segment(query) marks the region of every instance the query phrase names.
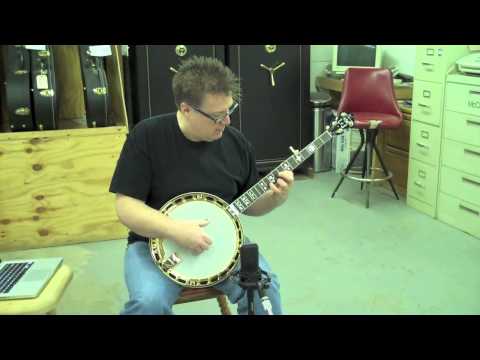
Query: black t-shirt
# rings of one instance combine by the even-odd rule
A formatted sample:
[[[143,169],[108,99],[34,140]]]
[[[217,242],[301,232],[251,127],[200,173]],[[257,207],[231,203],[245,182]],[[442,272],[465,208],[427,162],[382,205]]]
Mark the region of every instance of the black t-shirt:
[[[155,209],[159,209],[168,201],[178,195],[189,192],[206,192],[220,197],[228,203],[232,202],[258,181],[258,174],[255,163],[255,155],[253,147],[243,135],[236,128],[226,127],[222,137],[218,140],[211,142],[193,142],[187,139],[180,130],[175,113],[150,118],[140,122],[128,135],[120,155],[110,186],[110,192],[118,193],[138,199]],[[130,231],[128,239],[129,243],[136,241],[147,241],[147,239]]]

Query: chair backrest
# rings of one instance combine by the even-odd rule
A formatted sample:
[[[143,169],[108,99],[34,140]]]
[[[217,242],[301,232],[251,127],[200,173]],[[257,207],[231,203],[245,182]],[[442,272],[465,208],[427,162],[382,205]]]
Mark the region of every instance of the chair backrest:
[[[346,72],[343,87],[342,95],[339,106],[338,112],[368,112],[389,114],[401,117],[401,112],[396,101],[394,91],[392,74],[389,69],[375,68],[349,68]]]

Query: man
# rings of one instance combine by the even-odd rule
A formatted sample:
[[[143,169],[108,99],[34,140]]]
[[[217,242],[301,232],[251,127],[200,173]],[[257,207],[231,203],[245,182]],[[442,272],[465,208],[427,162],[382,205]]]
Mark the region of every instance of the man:
[[[150,118],[138,123],[128,136],[121,153],[109,190],[116,194],[116,208],[119,219],[130,230],[125,258],[125,276],[130,298],[121,314],[172,314],[172,306],[179,297],[182,287],[163,274],[154,263],[149,252],[148,238],[163,238],[173,241],[199,255],[208,250],[213,241],[208,235],[208,221],[199,219],[175,220],[158,212],[163,204],[178,195],[189,192],[207,192],[218,196],[230,204],[259,180],[255,164],[254,148],[237,129],[230,127],[230,115],[237,108],[240,95],[239,79],[216,58],[192,57],[181,65],[173,80],[173,91],[178,112]],[[247,210],[246,215],[259,216],[267,213],[285,202],[294,180],[292,171],[284,171],[266,194]],[[227,295],[230,301],[238,304],[238,314],[247,314],[247,294],[236,282],[229,278],[214,286]],[[272,282],[267,292],[275,314],[281,314],[281,308],[278,279],[271,271],[264,258],[260,256],[259,266],[270,275]],[[256,293],[255,300],[255,312],[260,315],[265,313]]]

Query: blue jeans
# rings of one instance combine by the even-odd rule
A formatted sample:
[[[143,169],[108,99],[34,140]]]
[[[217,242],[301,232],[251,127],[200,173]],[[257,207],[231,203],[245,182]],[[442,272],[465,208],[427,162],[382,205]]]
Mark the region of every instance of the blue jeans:
[[[129,295],[129,299],[121,313],[122,315],[139,314],[173,315],[172,307],[180,295],[182,287],[171,280],[156,266],[151,257],[148,242],[135,242],[127,246],[125,258],[125,277]],[[248,314],[247,293],[234,280],[228,278],[214,287],[226,294],[230,302],[237,305],[237,311],[239,315]],[[276,316],[282,313],[279,289],[279,284],[277,276],[271,272],[269,266],[263,257],[259,254],[259,265],[261,269],[267,272],[271,279],[270,285],[266,292],[271,303],[273,312]],[[255,305],[255,314],[266,314],[261,304],[257,291],[255,291],[254,301]]]

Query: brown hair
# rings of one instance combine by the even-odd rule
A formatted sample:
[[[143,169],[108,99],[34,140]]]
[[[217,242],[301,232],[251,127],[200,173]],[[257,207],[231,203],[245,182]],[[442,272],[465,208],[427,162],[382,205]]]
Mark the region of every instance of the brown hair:
[[[228,96],[232,96],[235,101],[240,102],[240,82],[238,77],[226,66],[219,60],[215,58],[200,56],[194,56],[184,61],[179,68],[177,73],[173,76],[172,86],[175,102],[178,109],[183,101],[193,106],[201,107],[203,99],[206,94],[223,94]]]

